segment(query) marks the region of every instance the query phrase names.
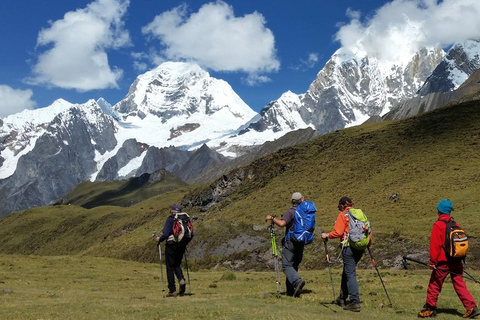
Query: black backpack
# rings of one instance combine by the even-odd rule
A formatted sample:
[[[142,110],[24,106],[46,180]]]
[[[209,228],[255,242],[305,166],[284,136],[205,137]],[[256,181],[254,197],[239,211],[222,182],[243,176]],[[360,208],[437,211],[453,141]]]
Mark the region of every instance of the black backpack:
[[[445,237],[445,253],[448,260],[458,260],[465,259],[469,245],[467,236],[464,230],[458,226],[452,216],[448,222],[444,220],[439,220],[446,224]]]

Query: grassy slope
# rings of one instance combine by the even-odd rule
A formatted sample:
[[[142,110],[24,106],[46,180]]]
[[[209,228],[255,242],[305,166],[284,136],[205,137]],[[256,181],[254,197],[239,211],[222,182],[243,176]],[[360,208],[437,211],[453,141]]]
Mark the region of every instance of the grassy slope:
[[[81,257],[44,257],[7,255],[0,257],[0,318],[13,320],[46,319],[187,319],[298,319],[342,319],[351,318],[353,314],[331,304],[332,293],[328,270],[301,272],[307,282],[304,293],[299,299],[289,298],[284,296],[277,298],[273,272],[233,272],[222,270],[207,272],[190,272],[191,288],[187,287],[187,292],[193,294],[175,298],[164,298],[159,264],[146,264],[103,258]],[[375,270],[359,270],[358,277],[362,303],[362,313],[355,315],[360,318],[397,320],[414,318],[424,302],[429,271],[395,271],[381,272],[393,305],[391,309]],[[457,319],[465,311],[448,280],[439,300],[439,319]],[[480,296],[480,287],[469,281],[468,286],[474,296]],[[333,276],[337,293],[340,280],[340,270],[334,270]],[[284,287],[282,275],[282,292]]]
[[[336,204],[341,196],[348,195],[353,198],[357,206],[365,211],[372,222],[375,234],[377,250],[381,250],[383,255],[390,258],[420,249],[427,250],[431,226],[436,218],[435,204],[442,198],[450,198],[455,206],[454,216],[467,230],[474,245],[468,260],[478,265],[480,255],[477,234],[480,229],[479,214],[480,200],[477,195],[480,190],[480,106],[478,101],[435,111],[426,115],[397,122],[385,122],[365,125],[331,133],[293,148],[286,149],[255,162],[251,166],[261,166],[264,177],[275,176],[272,180],[261,176],[247,183],[237,193],[230,196],[231,205],[214,207],[206,213],[205,220],[211,223],[220,216],[227,221],[243,222],[247,224],[260,224],[267,213],[281,214],[287,208],[290,194],[298,190],[316,203],[319,213],[317,220],[322,229],[331,229],[337,216]],[[315,254],[305,261],[314,265],[319,262]],[[401,199],[395,203],[388,199],[394,193],[398,193]],[[259,188],[255,186],[263,179],[267,180],[266,185]],[[270,172],[271,168],[284,168],[284,172]],[[313,251],[321,251],[320,244]]]
[[[441,198],[449,197],[456,207],[454,216],[467,230],[474,244],[469,259],[474,265],[479,265],[480,252],[476,237],[480,229],[478,193],[480,189],[480,117],[478,102],[469,102],[458,106],[441,109],[419,117],[396,122],[385,122],[365,125],[331,133],[292,148],[285,149],[256,161],[251,165],[259,174],[252,180],[247,179],[237,191],[221,203],[208,209],[193,208],[188,212],[198,217],[196,238],[190,246],[201,245],[212,248],[241,233],[265,235],[265,252],[269,246],[266,231],[254,231],[252,226],[263,225],[266,213],[282,214],[287,208],[291,193],[298,190],[315,202],[319,211],[317,222],[322,229],[331,229],[337,214],[336,205],[340,196],[349,195],[365,211],[372,222],[376,239],[374,249],[380,260],[427,249],[431,225],[436,218],[435,205]],[[179,202],[185,194],[195,195],[203,190],[206,186],[191,192],[185,189],[151,198],[130,208],[100,207],[88,210],[73,206],[35,208],[0,219],[0,253],[56,255],[77,253],[142,261],[153,261],[150,236],[153,230],[159,231],[168,212],[168,205]],[[318,241],[307,250],[303,267],[313,268],[324,265],[323,245]],[[388,196],[398,192],[400,200],[392,203]],[[208,259],[203,266],[210,266],[219,259]],[[265,267],[262,262],[256,266]]]
[[[94,181],[96,182],[86,181],[81,183],[74,188],[66,195],[62,197],[63,203],[78,205],[87,208],[92,208],[98,206],[105,205],[130,206],[134,204],[156,195],[172,191],[188,185],[173,174],[162,170],[155,174],[159,176],[161,180],[151,183],[147,180],[151,175],[146,174],[144,176],[121,181]]]

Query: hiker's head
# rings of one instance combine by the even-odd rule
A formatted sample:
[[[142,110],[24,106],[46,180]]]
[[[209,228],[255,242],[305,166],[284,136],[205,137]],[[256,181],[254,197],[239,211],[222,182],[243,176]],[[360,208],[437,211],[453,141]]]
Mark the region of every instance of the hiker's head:
[[[440,201],[437,206],[437,210],[439,214],[446,214],[450,215],[452,210],[454,210],[453,205],[449,199],[444,199]]]
[[[354,204],[350,197],[341,197],[339,201],[338,208],[341,212],[342,211],[346,208],[348,207],[352,207]]]
[[[304,197],[300,192],[296,192],[292,194],[291,201],[292,205],[297,205],[304,201]]]
[[[171,213],[176,213],[181,212],[182,208],[180,205],[175,204],[173,205],[172,205],[170,209],[171,209]]]

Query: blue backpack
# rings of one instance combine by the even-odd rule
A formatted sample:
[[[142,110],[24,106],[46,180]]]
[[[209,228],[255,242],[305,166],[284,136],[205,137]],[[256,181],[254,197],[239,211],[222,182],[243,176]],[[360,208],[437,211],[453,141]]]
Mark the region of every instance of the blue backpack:
[[[291,230],[287,234],[286,239],[294,239],[295,241],[302,242],[306,244],[310,244],[314,239],[315,219],[315,214],[317,210],[313,202],[309,201],[302,201],[296,208],[294,219],[294,224]]]

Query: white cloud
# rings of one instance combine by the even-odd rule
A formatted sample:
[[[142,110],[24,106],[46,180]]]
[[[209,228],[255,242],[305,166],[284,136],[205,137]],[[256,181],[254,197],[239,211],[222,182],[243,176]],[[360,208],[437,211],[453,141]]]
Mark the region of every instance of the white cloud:
[[[31,99],[33,94],[32,90],[28,89],[27,90],[15,89],[9,86],[5,85],[0,85],[0,119],[12,114],[20,112],[25,109],[32,109],[36,106],[36,102]]]
[[[271,82],[271,79],[267,76],[254,73],[250,73],[246,78],[242,79],[246,84],[250,86],[254,86],[258,84],[263,83]]]
[[[443,47],[469,39],[480,39],[480,1],[476,0],[394,0],[377,10],[374,15],[365,21],[361,21],[361,17],[358,12],[351,9],[347,10],[347,16],[351,19],[349,23],[340,27],[336,37],[343,47],[357,54],[366,54],[377,57],[381,60],[401,61],[403,57],[408,58],[422,46],[432,47],[437,46]]]
[[[147,70],[148,69],[148,65],[144,62],[134,61],[133,64],[134,69],[140,72],[143,72]]]
[[[198,12],[187,16],[187,7],[183,5],[159,15],[149,24],[142,29],[143,33],[159,39],[163,48],[162,55],[166,58],[172,60],[186,60],[193,61],[206,68],[216,71],[240,71],[253,75],[250,77],[266,81],[265,77],[258,74],[276,71],[280,69],[280,63],[276,55],[274,34],[265,26],[266,22],[263,16],[257,12],[239,17],[235,17],[232,7],[221,0],[203,5]]]
[[[309,53],[307,58],[305,59],[300,59],[300,62],[296,65],[290,66],[290,69],[297,70],[302,70],[302,71],[310,69],[316,66],[319,61],[319,57],[318,53]]]
[[[122,18],[125,14],[130,0],[97,0],[88,4],[86,8],[66,13],[62,19],[52,22],[50,27],[40,31],[37,40],[37,48],[48,48],[39,55],[37,64],[33,68],[33,75],[26,82],[83,91],[116,87],[118,79],[122,76],[122,70],[109,65],[107,53],[108,49],[118,49],[130,45],[130,37],[128,31],[124,30]]]

